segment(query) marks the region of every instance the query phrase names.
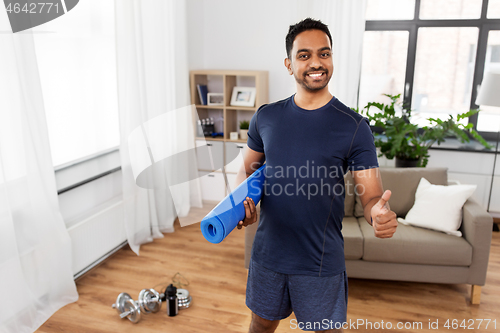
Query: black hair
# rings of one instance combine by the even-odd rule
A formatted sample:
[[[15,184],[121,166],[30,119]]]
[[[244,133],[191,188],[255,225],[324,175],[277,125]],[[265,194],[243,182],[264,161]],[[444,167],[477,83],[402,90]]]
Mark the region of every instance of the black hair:
[[[319,30],[324,32],[328,36],[331,45],[333,45],[332,38],[329,30],[327,25],[323,23],[319,20],[315,20],[311,18],[307,18],[293,25],[290,25],[288,33],[285,39],[286,48],[287,56],[290,60],[290,54],[292,49],[293,43],[297,35],[304,31],[311,30]]]

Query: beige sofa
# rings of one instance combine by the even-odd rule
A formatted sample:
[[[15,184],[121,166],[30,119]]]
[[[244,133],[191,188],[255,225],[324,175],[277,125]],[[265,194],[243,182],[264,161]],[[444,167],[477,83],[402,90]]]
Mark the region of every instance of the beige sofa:
[[[345,213],[342,231],[344,238],[344,247],[347,273],[350,278],[359,278],[452,284],[471,284],[471,302],[479,305],[481,288],[485,284],[492,233],[492,217],[476,202],[469,199],[463,207],[463,221],[460,228],[462,238],[427,229],[399,224],[397,231],[391,239],[381,239],[374,236],[373,228],[366,222],[359,198],[354,194],[354,184],[350,173],[345,176],[346,186]],[[384,188],[393,191],[389,202],[392,210],[400,217],[404,217],[414,203],[416,189],[422,176],[433,184],[448,185],[447,168],[379,168]],[[252,244],[258,224],[257,223],[245,229],[245,264],[248,269]]]

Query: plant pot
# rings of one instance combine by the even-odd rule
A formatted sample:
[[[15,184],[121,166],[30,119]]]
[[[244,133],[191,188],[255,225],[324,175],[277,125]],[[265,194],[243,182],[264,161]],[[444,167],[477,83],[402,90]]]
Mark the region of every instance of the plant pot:
[[[396,160],[395,165],[397,168],[414,167],[418,167],[418,166],[420,159],[403,159],[396,157],[395,160]]]
[[[243,140],[247,140],[247,134],[248,130],[246,129],[240,129],[240,139]]]

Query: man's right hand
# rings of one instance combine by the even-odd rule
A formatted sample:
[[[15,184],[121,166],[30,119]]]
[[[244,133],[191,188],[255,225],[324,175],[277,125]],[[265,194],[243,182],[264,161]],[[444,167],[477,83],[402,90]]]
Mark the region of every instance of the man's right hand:
[[[242,222],[240,220],[237,226],[238,229],[242,229],[243,226],[247,226],[257,222],[258,217],[257,216],[257,210],[254,201],[249,197],[248,196],[244,202],[243,202],[245,209],[245,217]]]

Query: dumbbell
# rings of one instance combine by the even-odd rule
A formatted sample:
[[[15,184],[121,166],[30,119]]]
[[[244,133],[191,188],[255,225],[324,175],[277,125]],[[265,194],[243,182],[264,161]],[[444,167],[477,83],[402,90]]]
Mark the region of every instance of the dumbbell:
[[[183,309],[189,308],[191,304],[192,298],[190,295],[188,290],[179,288],[177,290],[178,307],[180,310]]]
[[[154,313],[158,312],[161,308],[162,304],[162,296],[155,289],[149,288],[151,289],[144,289],[140,291],[138,298],[138,303],[140,307],[144,313]]]
[[[138,301],[134,301],[128,293],[121,293],[119,294],[115,303],[111,306],[116,309],[120,315],[120,318],[128,318],[131,322],[136,323],[140,321],[142,313],[146,314],[159,312],[162,305],[162,301],[166,301],[166,297],[165,293],[158,293],[154,288],[140,290]],[[186,289],[177,289],[178,305],[180,309],[184,309],[190,306],[192,298]]]
[[[137,301],[143,313],[155,313],[160,311],[162,303],[166,301],[166,290],[161,294],[151,287],[150,289],[143,289],[139,294],[138,301]],[[192,299],[188,291],[189,290],[177,288],[177,296],[179,309],[189,308]]]
[[[116,309],[120,315],[120,319],[127,318],[132,322],[136,323],[140,321],[141,317],[141,311],[139,305],[133,300],[129,294],[125,293],[120,293],[117,298],[116,303],[111,306]]]
[[[161,307],[162,302],[160,294],[156,290],[152,289],[143,289],[139,294],[138,301],[134,301],[129,294],[125,293],[121,293],[117,298],[116,303],[111,306],[116,309],[120,315],[120,318],[128,318],[131,322],[136,323],[140,321],[142,313],[148,314],[151,313],[155,313],[159,311]]]

